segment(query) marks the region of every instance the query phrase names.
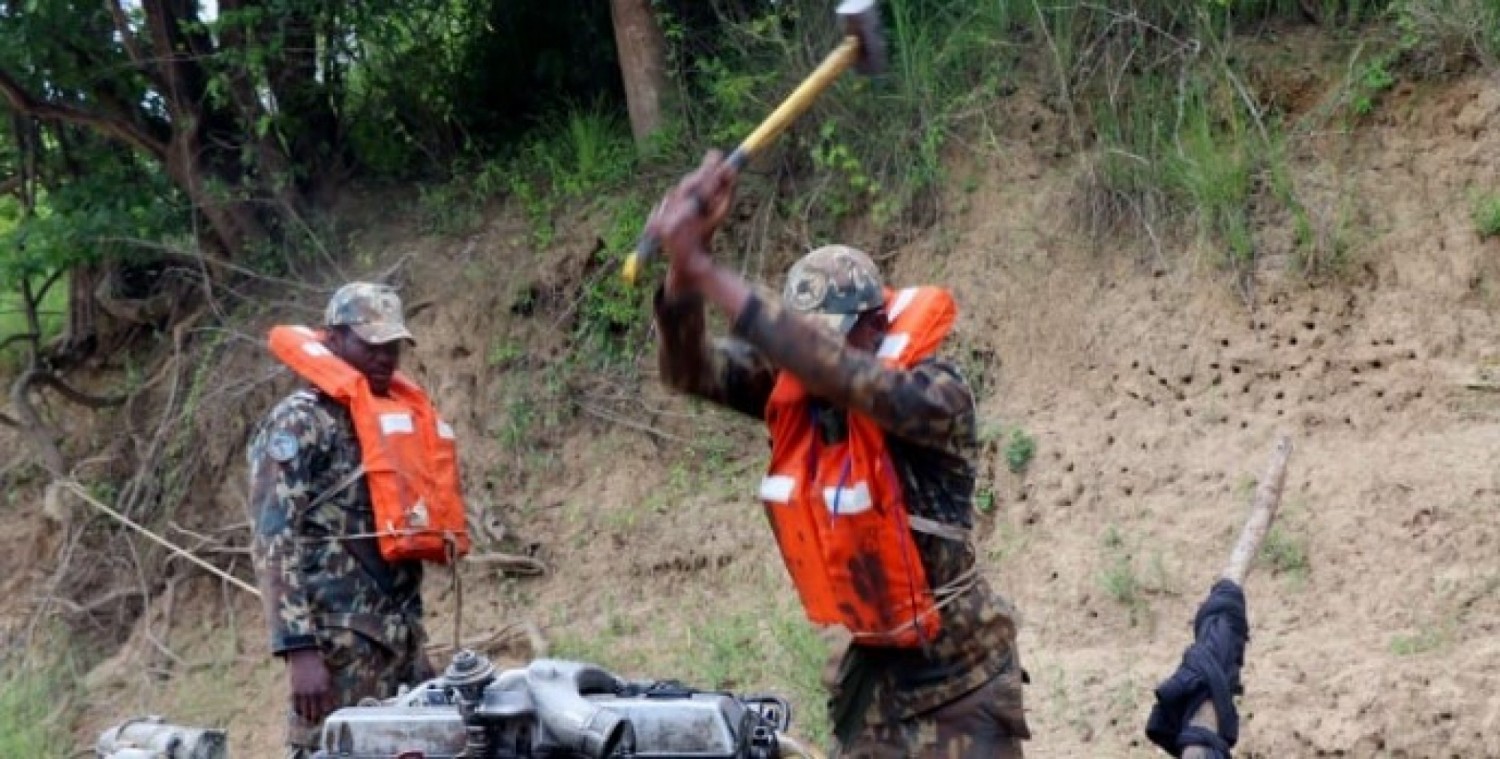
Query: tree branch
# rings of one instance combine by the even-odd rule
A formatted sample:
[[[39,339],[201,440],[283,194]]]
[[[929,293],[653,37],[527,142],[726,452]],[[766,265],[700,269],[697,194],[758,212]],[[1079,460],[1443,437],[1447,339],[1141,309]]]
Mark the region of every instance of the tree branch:
[[[67,271],[67,267],[60,267],[47,277],[35,292],[34,297],[37,307],[39,308],[47,293],[61,278]]]
[[[16,427],[22,430],[41,458],[42,465],[55,477],[63,477],[66,471],[65,461],[52,430],[41,419],[27,397],[29,389],[37,372],[33,369],[22,374],[11,387],[10,400],[18,416]]]
[[[106,0],[106,4],[114,23],[115,28],[121,39],[128,56],[137,69],[157,86],[161,87],[159,78],[156,73],[149,65],[138,44],[134,30],[130,28],[129,21],[119,0]]]
[[[49,386],[73,403],[93,409],[97,409],[121,405],[128,399],[129,395],[103,396],[95,396],[84,393],[70,386],[53,373],[39,370],[32,370],[29,374],[33,375],[31,379],[33,384]]]
[[[25,333],[18,333],[7,336],[0,340],[0,351],[4,350],[14,343],[26,340],[34,340],[39,339],[40,335],[36,333],[29,332]]]
[[[0,69],[0,95],[14,111],[36,118],[85,126],[146,153],[159,161],[166,161],[167,145],[147,134],[133,124],[122,118],[89,112],[69,105],[55,103],[39,99],[28,92],[8,71]]]

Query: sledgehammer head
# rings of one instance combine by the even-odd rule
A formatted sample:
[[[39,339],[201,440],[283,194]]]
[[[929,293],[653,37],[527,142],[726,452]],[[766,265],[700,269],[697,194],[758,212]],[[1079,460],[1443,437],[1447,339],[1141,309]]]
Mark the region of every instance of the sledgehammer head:
[[[836,12],[847,35],[857,37],[860,43],[860,55],[855,67],[863,75],[875,75],[884,71],[886,64],[886,52],[876,0],[844,0],[838,7]]]

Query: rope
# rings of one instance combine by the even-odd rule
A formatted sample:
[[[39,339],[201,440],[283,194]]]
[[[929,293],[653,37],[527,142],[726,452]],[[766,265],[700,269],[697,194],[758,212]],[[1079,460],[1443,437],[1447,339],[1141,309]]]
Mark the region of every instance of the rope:
[[[942,586],[932,591],[934,602],[931,608],[920,614],[915,615],[910,621],[884,632],[872,633],[853,632],[854,639],[891,636],[912,628],[917,628],[921,621],[932,615],[940,612],[974,588],[980,578],[977,564],[973,564],[970,568]]]
[[[243,590],[257,597],[262,596],[258,589],[218,568],[212,564],[163,538],[107,505],[96,499],[77,483],[73,481],[59,481],[60,485],[91,505],[125,525],[133,529],[172,552],[194,563],[200,567]]]
[[[453,631],[453,645],[455,654],[462,649],[461,625],[463,605],[462,584],[457,561],[457,543],[451,532],[445,535],[445,546],[455,599],[455,605]]]
[[[777,740],[784,752],[789,752],[791,756],[802,757],[806,759],[824,759],[824,755],[814,748],[810,747],[788,734],[778,731],[776,734]]]

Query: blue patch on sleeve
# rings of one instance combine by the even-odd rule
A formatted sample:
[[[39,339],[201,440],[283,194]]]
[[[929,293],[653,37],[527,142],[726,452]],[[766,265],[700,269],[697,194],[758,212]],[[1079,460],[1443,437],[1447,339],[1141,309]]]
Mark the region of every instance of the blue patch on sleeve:
[[[284,463],[291,461],[298,454],[299,444],[295,436],[285,430],[273,434],[267,444],[267,450],[271,458],[277,462]]]

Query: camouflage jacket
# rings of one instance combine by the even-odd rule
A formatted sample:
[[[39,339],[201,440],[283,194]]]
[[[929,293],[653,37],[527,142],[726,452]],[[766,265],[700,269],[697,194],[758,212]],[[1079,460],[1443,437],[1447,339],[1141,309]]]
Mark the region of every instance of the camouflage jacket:
[[[364,477],[349,479],[362,462],[359,444],[347,408],[314,390],[304,388],[283,399],[261,422],[248,449],[250,476],[250,506],[254,535],[253,552],[273,653],[317,646],[329,628],[352,629],[396,649],[408,629],[421,625],[421,562],[387,563],[380,555],[374,537],[343,538],[375,532],[374,514]]]
[[[819,426],[825,436],[842,425],[844,408],[863,414],[885,429],[892,460],[899,473],[910,512],[948,525],[971,527],[977,444],[974,399],[968,383],[953,364],[933,357],[906,371],[890,369],[868,352],[847,348],[835,335],[789,313],[774,299],[753,296],[733,327],[734,337],[707,342],[702,298],[690,297],[669,301],[660,293],[655,304],[661,343],[658,366],[665,384],[760,419],[781,368],[799,377],[810,396],[823,399],[831,408],[819,411]],[[906,650],[853,647],[860,669],[873,670],[878,712],[893,720],[930,710],[976,688],[1012,665],[1015,633],[1013,611],[982,582],[942,610],[942,632],[927,648]],[[937,588],[972,569],[975,559],[970,545],[921,533],[913,533],[929,582]]]

